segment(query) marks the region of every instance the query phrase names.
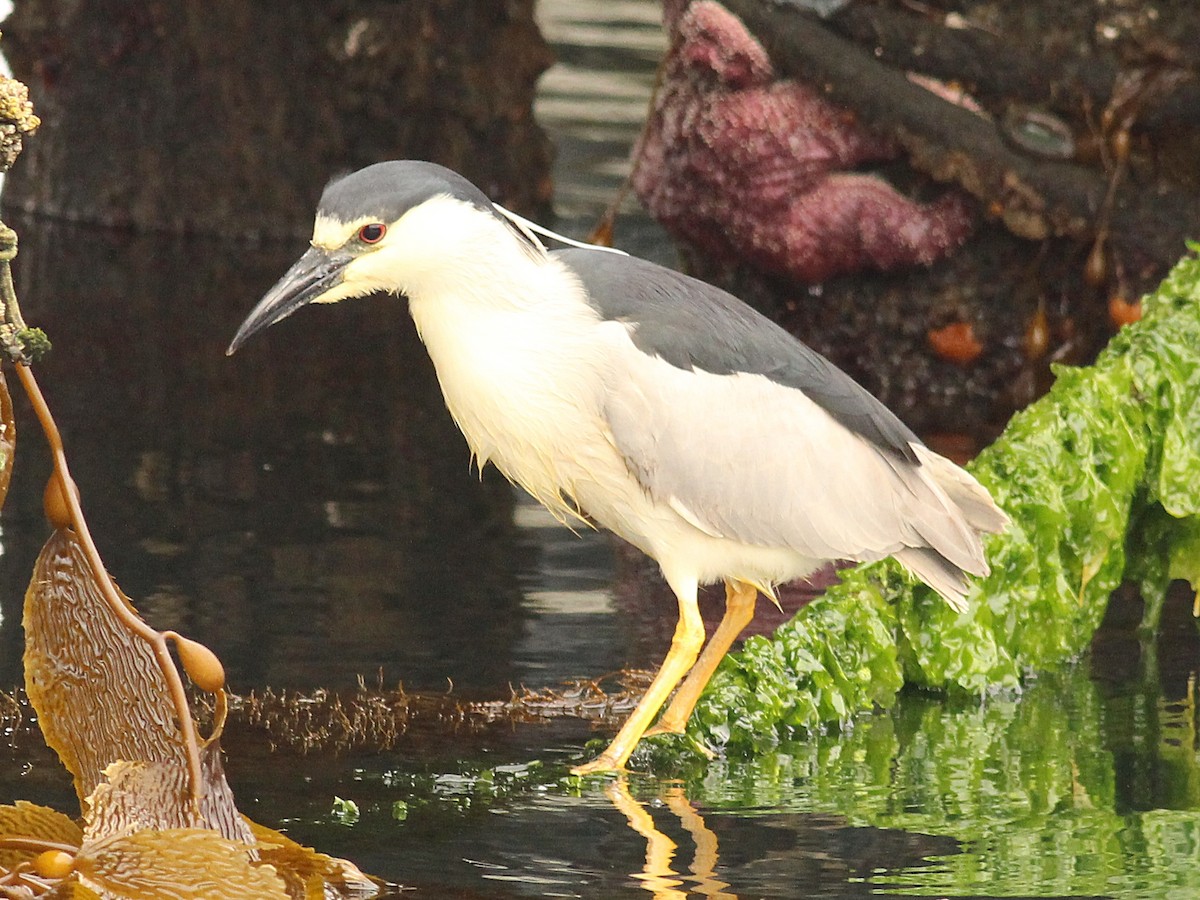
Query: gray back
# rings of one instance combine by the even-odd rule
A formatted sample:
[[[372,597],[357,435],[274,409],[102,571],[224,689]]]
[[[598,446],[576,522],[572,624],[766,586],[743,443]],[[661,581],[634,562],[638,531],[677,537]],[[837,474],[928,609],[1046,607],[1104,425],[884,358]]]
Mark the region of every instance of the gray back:
[[[843,425],[876,445],[915,463],[917,459],[909,444],[921,443],[914,433],[877,399],[830,362],[733,295],[704,282],[638,258],[584,249],[565,249],[552,254],[575,272],[588,292],[590,304],[606,319],[627,322],[633,326],[632,341],[640,350],[685,370],[698,369],[715,374],[751,373],[761,375],[776,382],[801,391]]]

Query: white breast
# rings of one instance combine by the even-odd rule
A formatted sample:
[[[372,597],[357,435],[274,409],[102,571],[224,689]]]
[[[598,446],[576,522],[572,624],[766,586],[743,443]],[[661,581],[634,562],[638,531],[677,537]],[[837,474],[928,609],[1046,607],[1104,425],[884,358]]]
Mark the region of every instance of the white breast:
[[[562,519],[577,513],[561,496],[577,496],[576,483],[598,468],[608,469],[620,462],[606,437],[602,414],[606,359],[596,336],[597,315],[580,297],[577,285],[549,260],[525,270],[519,287],[489,280],[487,296],[458,288],[410,297],[410,311],[435,366],[445,401],[480,466],[490,461]]]

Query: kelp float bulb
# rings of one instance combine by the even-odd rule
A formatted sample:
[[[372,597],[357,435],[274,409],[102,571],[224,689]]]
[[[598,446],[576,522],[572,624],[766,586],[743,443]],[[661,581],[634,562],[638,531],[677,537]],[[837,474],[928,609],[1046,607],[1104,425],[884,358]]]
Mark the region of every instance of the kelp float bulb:
[[[63,529],[72,527],[72,517],[69,504],[62,488],[65,476],[61,476],[57,471],[50,476],[45,489],[43,499],[45,516],[56,529]],[[77,505],[80,497],[79,491],[73,480],[67,479]]]
[[[39,877],[47,879],[58,880],[66,877],[73,871],[75,859],[72,855],[61,850],[46,850],[35,857],[32,862],[34,871]]]
[[[170,631],[166,636],[174,640],[179,659],[185,671],[193,683],[202,690],[212,693],[222,690],[225,685],[225,675],[223,666],[216,654],[201,643],[181,636]]]

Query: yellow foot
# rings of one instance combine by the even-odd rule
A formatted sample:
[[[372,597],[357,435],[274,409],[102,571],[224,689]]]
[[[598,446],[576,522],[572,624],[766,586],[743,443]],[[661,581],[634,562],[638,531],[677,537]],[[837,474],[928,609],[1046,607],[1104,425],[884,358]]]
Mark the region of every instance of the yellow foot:
[[[624,766],[613,757],[605,753],[591,761],[574,767],[570,770],[573,775],[580,776],[609,772],[625,772]]]
[[[676,727],[670,723],[661,721],[645,731],[643,737],[649,737],[657,735],[684,735],[686,731],[686,722]],[[693,749],[697,751],[710,761],[716,758],[716,752],[694,739],[689,738],[688,742]]]

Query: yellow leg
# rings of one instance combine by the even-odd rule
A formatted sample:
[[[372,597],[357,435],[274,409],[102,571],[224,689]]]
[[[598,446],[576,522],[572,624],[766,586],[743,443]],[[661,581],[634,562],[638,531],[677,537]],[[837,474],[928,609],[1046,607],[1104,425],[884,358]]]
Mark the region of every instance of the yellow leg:
[[[658,672],[644,695],[607,749],[593,761],[573,768],[572,772],[577,775],[621,770],[649,725],[671,692],[696,661],[705,637],[704,629],[697,605],[696,594],[697,585],[694,581],[685,586],[672,585],[679,601],[679,618],[670,648]]]
[[[726,581],[726,608],[722,619],[712,637],[687,677],[676,693],[671,703],[656,725],[647,731],[646,735],[673,733],[682,733],[698,699],[719,664],[734,641],[753,617],[758,590],[744,583]]]

